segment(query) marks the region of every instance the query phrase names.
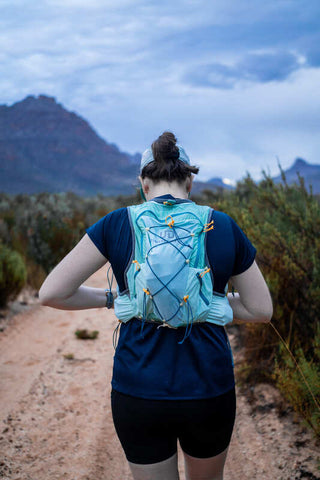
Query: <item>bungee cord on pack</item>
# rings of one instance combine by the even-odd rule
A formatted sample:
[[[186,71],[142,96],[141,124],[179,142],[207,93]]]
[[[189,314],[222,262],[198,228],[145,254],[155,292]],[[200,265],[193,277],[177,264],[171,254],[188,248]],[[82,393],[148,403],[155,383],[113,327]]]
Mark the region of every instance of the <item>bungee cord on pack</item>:
[[[146,289],[142,289],[144,290],[143,305],[142,320],[141,325],[140,334],[142,337],[144,325],[146,321],[147,314],[146,313],[146,299],[147,291]]]
[[[186,263],[189,263],[189,260],[177,246],[172,243],[179,240],[183,246],[192,249],[192,247],[182,242],[183,239],[188,238],[188,236],[180,238],[176,231],[175,234],[176,238],[172,240],[164,240],[163,237],[152,231],[151,232],[151,226],[148,231],[154,235],[162,240],[162,242],[158,244],[151,247],[147,253],[146,257],[146,261],[150,269],[154,275],[162,285],[162,287],[152,295],[155,296],[165,288],[166,288],[170,294],[174,296],[178,301],[179,299],[168,287],[169,283],[173,281],[177,277],[184,267],[186,265],[182,265],[181,269],[177,271],[175,275],[174,274],[166,285],[159,277],[154,270],[151,265],[148,257],[152,250],[158,247],[163,245],[168,244],[172,245],[185,259]],[[170,321],[172,317],[166,320]],[[177,314],[175,313],[173,316]]]
[[[144,325],[147,320],[147,299],[151,300],[154,308],[164,323],[160,326],[169,326],[169,322],[176,316],[181,308],[187,308],[187,319],[185,331],[183,339],[177,343],[182,344],[186,338],[190,335],[194,318],[191,306],[188,301],[189,295],[187,294],[183,296],[182,300],[178,297],[170,287],[170,285],[175,279],[190,262],[189,258],[178,246],[186,247],[192,253],[192,246],[187,244],[186,241],[195,234],[182,226],[176,227],[173,215],[167,215],[165,218],[163,228],[169,227],[174,236],[172,239],[165,238],[154,230],[160,226],[158,225],[145,227],[145,231],[151,246],[146,253],[145,258],[147,264],[150,270],[161,286],[151,294],[149,288],[142,288],[144,294],[143,296],[141,334],[142,334]],[[181,266],[170,279],[165,281],[158,275],[149,259],[150,254],[156,249],[165,245],[171,246],[184,258],[184,262]],[[155,298],[165,288],[177,303],[177,307],[170,317],[163,319]],[[201,232],[205,233],[213,228],[213,221],[203,225]],[[199,274],[200,290],[202,286],[202,277],[211,270],[207,266],[204,271]],[[149,235],[152,235],[162,241],[152,246]],[[136,271],[134,276],[138,275],[141,269],[138,260],[131,261],[136,265]]]
[[[188,316],[187,318],[188,320],[184,335],[182,339],[182,340],[179,341],[178,344],[182,345],[187,338],[188,338],[191,333],[192,328],[193,324],[193,316],[191,308],[189,304],[188,302],[187,304],[187,300],[186,298],[186,302],[188,310]],[[190,319],[190,315],[191,317],[191,322]]]
[[[115,351],[118,343],[119,334],[119,330],[122,322],[119,319],[118,323],[119,322],[115,328],[113,332],[112,341],[112,343],[114,348]]]
[[[108,289],[105,290],[106,294],[106,306],[109,310],[110,309],[114,306],[114,296],[112,292],[112,288],[114,277],[114,276],[111,264],[109,264],[107,271],[107,277]],[[113,332],[112,339],[112,343],[115,350],[118,342],[119,332],[119,331],[122,321],[118,319],[118,323]]]
[[[174,220],[171,215],[168,215],[165,219],[166,224],[171,228],[173,228],[174,224]],[[167,218],[171,218],[171,221],[169,222],[167,222]]]
[[[136,265],[136,269],[137,271],[140,270],[141,267],[140,266],[139,262],[137,260],[133,260],[132,263]]]
[[[211,230],[214,229],[214,222],[212,219],[212,221],[204,225],[204,230],[202,230],[206,233]]]
[[[211,269],[208,267],[207,266],[206,270],[200,273],[199,272],[199,277],[202,278],[205,274],[209,273]]]
[[[134,318],[141,320],[141,334],[147,321],[158,324],[158,328],[163,326],[176,329],[181,327],[182,336],[181,343],[190,335],[193,323],[206,322],[224,325],[232,321],[232,310],[225,295],[214,292],[214,281],[212,272],[207,263],[205,238],[208,232],[214,229],[211,207],[197,205],[192,202],[186,205],[173,200],[153,201],[128,207],[129,218],[132,231],[133,247],[133,255],[125,271],[126,291],[115,299],[115,314],[125,323]]]
[[[146,257],[146,262],[147,262],[150,269],[154,275],[162,285],[163,286],[152,295],[154,296],[161,292],[165,287],[171,295],[179,302],[179,306],[177,310],[170,318],[166,319],[166,322],[169,322],[176,315],[180,308],[180,300],[178,296],[176,296],[168,286],[179,274],[183,269],[186,265],[184,263],[181,268],[176,272],[166,284],[161,280],[152,267],[152,266],[149,261],[148,256],[152,249],[157,247],[158,245],[157,245],[150,248]],[[185,259],[186,261],[188,260],[186,256],[174,245],[173,245],[177,250]],[[175,239],[171,241],[165,241],[161,244],[160,245],[165,244],[168,243],[172,244],[175,240]],[[159,311],[155,302],[154,303],[154,304],[158,311],[159,313]],[[181,240],[177,233],[176,234],[177,238]],[[161,238],[163,238],[156,234],[154,234]],[[191,248],[190,246],[187,247]],[[150,232],[153,233],[155,232]]]

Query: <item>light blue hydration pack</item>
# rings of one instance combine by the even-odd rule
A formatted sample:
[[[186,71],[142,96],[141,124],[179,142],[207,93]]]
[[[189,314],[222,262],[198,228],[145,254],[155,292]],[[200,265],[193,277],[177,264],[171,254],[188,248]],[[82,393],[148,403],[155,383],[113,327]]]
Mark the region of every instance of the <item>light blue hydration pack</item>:
[[[161,201],[150,201],[140,205],[127,207],[134,240],[132,256],[126,270],[127,292],[117,297],[114,302],[115,314],[120,321],[126,322],[135,317],[143,322],[155,322],[161,325],[176,328],[182,326],[187,327],[185,337],[189,334],[193,323],[208,322],[224,325],[232,321],[233,313],[225,294],[214,293],[213,282],[214,274],[209,267],[205,246],[206,233],[215,227],[210,219],[212,210],[206,206],[200,206],[191,201],[185,202],[172,199]]]

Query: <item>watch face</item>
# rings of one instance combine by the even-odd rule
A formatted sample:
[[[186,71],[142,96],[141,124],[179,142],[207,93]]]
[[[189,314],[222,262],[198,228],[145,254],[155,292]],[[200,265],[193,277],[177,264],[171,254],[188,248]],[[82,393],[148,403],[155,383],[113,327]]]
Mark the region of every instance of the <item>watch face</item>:
[[[109,309],[113,307],[114,301],[114,297],[112,291],[108,290],[110,291],[106,291],[106,307]]]

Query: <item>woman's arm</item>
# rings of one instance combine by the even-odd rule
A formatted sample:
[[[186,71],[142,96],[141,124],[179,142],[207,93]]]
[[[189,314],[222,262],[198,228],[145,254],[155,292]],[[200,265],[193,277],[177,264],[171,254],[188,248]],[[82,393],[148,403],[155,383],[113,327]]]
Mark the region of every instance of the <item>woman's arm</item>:
[[[106,306],[106,297],[104,289],[87,287],[82,285],[90,276],[105,264],[107,260],[100,252],[91,240],[89,236],[85,234],[78,244],[63,259],[52,271],[45,280],[39,292],[39,297],[42,304],[48,306],[59,309],[68,310],[77,310],[102,307]]]
[[[239,320],[245,322],[268,322],[272,319],[273,310],[272,301],[268,287],[256,262],[254,261],[252,265],[244,272],[229,279],[237,292],[234,297],[230,292],[228,295],[228,299],[234,313],[234,320]]]

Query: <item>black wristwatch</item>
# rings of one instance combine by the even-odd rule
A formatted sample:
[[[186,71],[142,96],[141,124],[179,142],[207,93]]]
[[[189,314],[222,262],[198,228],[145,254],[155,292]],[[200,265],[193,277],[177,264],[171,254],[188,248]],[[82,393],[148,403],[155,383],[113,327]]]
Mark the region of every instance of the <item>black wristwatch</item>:
[[[106,308],[111,309],[113,307],[114,303],[114,296],[111,290],[105,290],[106,298]]]

